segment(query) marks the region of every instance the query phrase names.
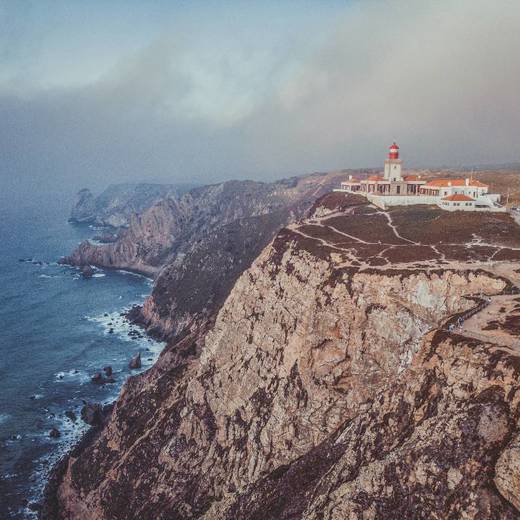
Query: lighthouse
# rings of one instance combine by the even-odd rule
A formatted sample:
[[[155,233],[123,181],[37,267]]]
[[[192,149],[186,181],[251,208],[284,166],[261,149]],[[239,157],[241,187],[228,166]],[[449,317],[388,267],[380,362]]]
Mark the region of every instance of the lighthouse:
[[[401,172],[401,168],[402,162],[399,158],[399,147],[394,141],[389,150],[388,157],[385,161],[384,168],[384,179],[393,182],[400,182],[403,180]]]

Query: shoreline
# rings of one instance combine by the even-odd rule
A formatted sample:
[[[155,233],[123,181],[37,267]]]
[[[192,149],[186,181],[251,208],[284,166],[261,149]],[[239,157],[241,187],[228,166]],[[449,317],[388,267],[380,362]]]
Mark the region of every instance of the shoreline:
[[[131,370],[124,368],[128,363],[123,361],[123,368],[119,371],[120,375],[112,391],[112,385],[106,385],[107,393],[105,397],[96,398],[87,391],[83,397],[79,397],[84,403],[101,404],[103,412],[103,424],[94,426],[89,425],[80,418],[79,409],[72,409],[78,418],[73,423],[67,422],[65,414],[69,407],[61,408],[59,416],[63,418],[58,429],[62,433],[61,444],[49,445],[48,452],[43,456],[32,460],[32,476],[35,480],[27,487],[27,493],[22,496],[24,504],[14,514],[26,518],[44,518],[50,520],[58,518],[57,512],[58,500],[57,493],[71,456],[78,454],[98,436],[111,416],[111,412],[124,386],[130,378],[140,375],[153,367],[166,346],[164,339],[158,336],[155,337],[147,332],[145,326],[132,316],[132,312],[137,315],[142,305],[142,298],[140,303],[130,303],[111,313],[102,312],[95,316],[85,316],[85,319],[96,323],[99,328],[99,337],[104,338],[112,334],[128,344],[131,355],[133,345],[140,352],[143,360],[141,369]],[[119,268],[110,269],[98,268],[121,276],[132,275],[152,282],[153,278],[142,273],[138,273]],[[68,267],[79,270],[79,266],[61,263],[62,267]],[[141,332],[139,336],[128,334],[137,329]],[[106,359],[100,362],[109,364],[109,352]],[[95,384],[89,381],[82,384],[88,385]],[[43,430],[40,435],[47,437]]]
[[[126,273],[132,275],[140,276],[149,280],[154,281],[161,268],[148,271],[140,270],[139,269],[126,266],[110,266],[94,263],[82,263],[74,262],[71,255],[60,257],[57,262],[58,265],[66,266],[80,270],[84,267],[88,266],[111,272],[121,271],[122,274]]]
[[[135,309],[139,309],[140,305],[133,305],[129,308],[122,310],[119,314],[126,323],[140,328],[143,332],[143,337],[147,340],[158,344],[164,343],[157,352],[145,351],[149,354],[155,353],[153,361],[135,373],[129,372],[121,383],[115,394],[100,402],[103,414],[103,423],[99,425],[88,425],[78,416],[79,423],[87,427],[86,431],[80,433],[72,446],[66,447],[51,466],[45,478],[39,500],[32,503],[37,507],[37,511],[32,510],[28,504],[25,509],[27,514],[37,514],[37,519],[48,520],[55,520],[59,518],[57,493],[67,468],[70,457],[76,457],[99,436],[110,419],[112,412],[124,386],[131,377],[135,377],[147,371],[155,365],[166,345],[164,341],[147,333],[145,328],[137,322],[130,319],[129,314]]]
[[[110,418],[117,396],[112,403],[103,407],[103,424],[99,426],[91,426],[84,434],[80,436],[76,444],[63,454],[56,463],[54,463],[48,474],[46,483],[45,483],[41,499],[41,508],[38,513],[38,518],[42,520],[56,520],[60,517],[59,513],[58,490],[66,471],[70,457],[78,456],[87,446],[97,438],[104,428],[106,423]]]

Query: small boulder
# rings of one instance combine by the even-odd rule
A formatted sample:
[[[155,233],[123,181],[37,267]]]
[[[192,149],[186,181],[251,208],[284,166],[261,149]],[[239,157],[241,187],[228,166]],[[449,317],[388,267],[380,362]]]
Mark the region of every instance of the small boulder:
[[[129,363],[129,368],[132,369],[137,369],[141,368],[142,364],[141,361],[141,357],[140,352],[138,353],[132,357]]]
[[[113,374],[113,371],[111,366],[105,366],[104,368],[103,366],[103,371],[104,371],[106,376],[109,377]]]
[[[98,372],[91,377],[91,382],[97,384],[102,384],[104,383],[104,379],[101,373]]]
[[[102,374],[98,372],[91,377],[91,382],[98,385],[109,384],[114,383],[115,381],[111,376],[107,377],[103,377],[103,375]]]
[[[77,418],[76,413],[75,415],[74,411],[69,410],[65,412],[65,416],[70,420],[73,422],[76,422]]]
[[[81,274],[84,278],[90,278],[94,275],[94,271],[92,267],[89,265],[84,265],[86,266],[82,266],[80,270]]]
[[[58,438],[61,436],[61,432],[56,428],[52,428],[49,433],[49,436],[52,438]]]

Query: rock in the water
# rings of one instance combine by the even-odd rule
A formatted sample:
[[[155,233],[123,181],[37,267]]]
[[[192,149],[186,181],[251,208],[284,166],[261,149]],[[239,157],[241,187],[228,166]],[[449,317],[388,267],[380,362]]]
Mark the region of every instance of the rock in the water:
[[[81,419],[86,423],[92,426],[96,426],[102,424],[103,420],[103,414],[101,405],[97,403],[87,403],[82,407],[81,412]]]
[[[73,411],[69,410],[65,412],[65,416],[73,422],[76,422],[77,418],[76,414]]]
[[[97,384],[102,384],[104,381],[104,379],[101,373],[98,372],[91,377],[91,382]]]
[[[106,376],[109,377],[113,374],[113,371],[111,366],[105,366],[104,368],[103,366],[103,371],[104,371]]]
[[[94,275],[94,271],[92,267],[89,265],[84,265],[86,266],[82,266],[80,270],[83,277],[86,278],[90,278]]]
[[[49,436],[52,438],[58,438],[61,436],[61,432],[56,428],[52,428],[49,433]]]
[[[129,363],[129,368],[132,369],[137,369],[141,368],[142,364],[141,361],[141,357],[140,353],[138,353],[132,357]]]
[[[95,384],[100,384],[98,385],[114,383],[115,381],[111,376],[105,377],[100,373],[98,372],[91,377],[91,382]],[[110,374],[112,373],[111,368],[112,367],[107,367],[105,368],[110,368]]]

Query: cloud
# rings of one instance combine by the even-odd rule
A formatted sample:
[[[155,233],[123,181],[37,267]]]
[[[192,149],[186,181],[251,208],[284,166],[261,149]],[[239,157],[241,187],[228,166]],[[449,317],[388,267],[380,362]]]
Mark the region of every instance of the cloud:
[[[41,183],[55,181],[76,187],[126,180],[191,180],[213,182],[232,177],[269,178],[308,171],[381,164],[388,142],[398,139],[408,165],[497,163],[520,160],[516,139],[520,129],[517,93],[520,76],[520,3],[512,1],[461,0],[432,2],[365,0],[351,3],[323,20],[279,27],[270,34],[268,19],[247,18],[245,10],[223,24],[205,22],[197,32],[197,22],[168,24],[148,44],[124,53],[98,78],[89,72],[84,82],[44,88],[38,84],[21,92],[12,81],[0,87],[0,155],[3,159],[2,175],[13,178],[39,178]],[[290,11],[283,11],[283,19],[290,20]]]

